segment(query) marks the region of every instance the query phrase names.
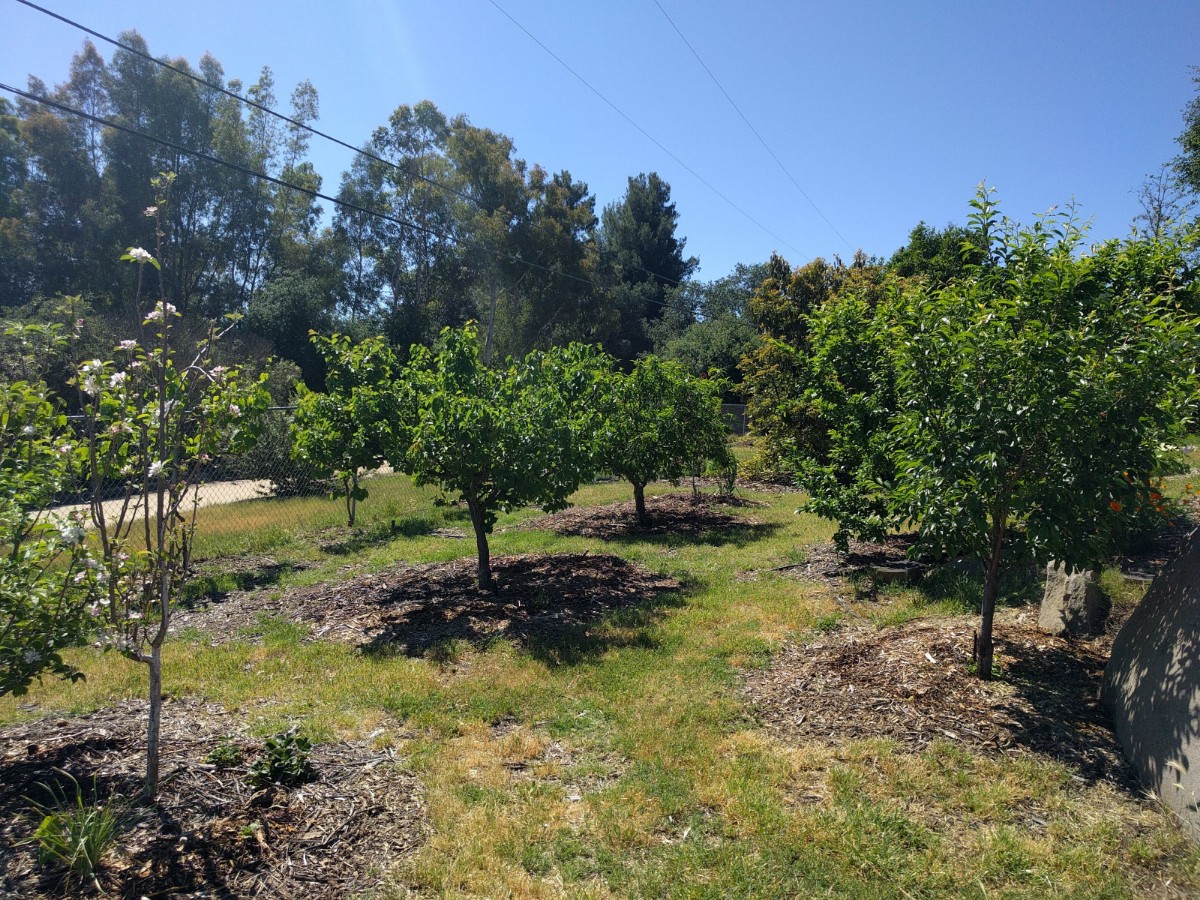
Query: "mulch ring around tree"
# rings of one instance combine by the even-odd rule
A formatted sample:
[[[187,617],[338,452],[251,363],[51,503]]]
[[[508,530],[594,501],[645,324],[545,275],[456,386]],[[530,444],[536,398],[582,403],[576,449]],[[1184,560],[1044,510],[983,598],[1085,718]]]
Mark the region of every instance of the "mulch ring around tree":
[[[751,501],[733,496],[694,495],[681,493],[645,497],[648,525],[638,524],[633,500],[593,507],[572,507],[526,522],[525,527],[549,530],[562,535],[606,539],[654,535],[669,535],[695,537],[709,533],[755,527],[758,523],[744,517],[730,513],[727,509],[757,505]]]
[[[969,672],[976,619],[964,617],[922,621],[878,629],[864,625],[827,633],[810,643],[786,645],[768,668],[749,674],[744,688],[767,730],[788,745],[817,741],[837,745],[863,739],[886,738],[913,752],[923,751],[936,741],[948,741],[982,752],[1012,756],[1033,753],[1057,759],[1087,781],[1107,780],[1126,787],[1136,783],[1122,756],[1097,693],[1111,640],[1067,641],[1036,630],[1036,607],[1005,612],[995,627],[995,659],[1002,671],[999,679],[984,683]]]
[[[176,612],[172,630],[198,629],[216,644],[261,633],[263,616],[276,616],[309,626],[311,639],[342,641],[368,650],[420,656],[459,639],[480,647],[499,637],[528,648],[549,648],[558,653],[584,649],[597,641],[591,629],[607,613],[628,608],[647,610],[647,601],[662,603],[681,583],[610,554],[572,553],[503,556],[491,560],[495,591],[480,590],[476,583],[476,562],[472,557],[448,563],[403,566],[342,581],[289,590],[278,596],[269,591],[232,594],[221,602],[204,603]]]
[[[869,573],[873,568],[909,564],[908,552],[917,539],[915,533],[889,535],[879,542],[849,540],[848,552],[841,552],[831,541],[805,547],[804,561],[780,567],[775,571],[785,571],[790,575],[807,580],[838,584],[843,578],[864,572]]]
[[[250,787],[246,771],[262,751],[263,741],[247,738],[237,719],[215,704],[184,700],[164,704],[160,791],[156,806],[137,804],[145,767],[146,702],[125,701],[84,717],[21,724],[0,729],[0,896],[53,897],[95,894],[90,886],[62,878],[62,869],[40,867],[33,846],[16,844],[37,828],[28,797],[44,804],[49,798],[46,785],[57,784],[72,804],[77,790],[64,771],[77,781],[86,803],[123,798],[123,831],[104,860],[98,881],[109,896],[340,898],[372,890],[423,841],[427,829],[419,784],[389,749],[375,749],[368,741],[315,745],[310,754],[314,778],[296,786]],[[226,767],[215,764],[207,755],[220,746],[235,759]]]

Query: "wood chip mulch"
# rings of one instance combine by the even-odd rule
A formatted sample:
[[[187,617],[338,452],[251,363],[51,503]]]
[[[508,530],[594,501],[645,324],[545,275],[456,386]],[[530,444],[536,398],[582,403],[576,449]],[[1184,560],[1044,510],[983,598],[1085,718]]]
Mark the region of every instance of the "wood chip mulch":
[[[375,749],[367,741],[316,745],[310,755],[316,779],[294,787],[250,788],[245,771],[261,751],[262,741],[249,739],[239,719],[215,704],[181,699],[164,705],[161,785],[156,805],[139,805],[136,800],[144,776],[146,702],[125,701],[84,717],[32,722],[0,729],[0,897],[93,896],[94,889],[37,864],[34,848],[19,843],[36,828],[28,798],[47,802],[47,784],[58,784],[73,803],[76,788],[58,769],[75,777],[87,803],[125,798],[125,829],[104,861],[99,881],[106,895],[118,897],[190,897],[341,898],[372,890],[425,839],[426,829],[423,801],[417,780],[388,749]],[[226,769],[207,761],[207,754],[224,741],[240,750],[245,762]]]
[[[1002,671],[1001,679],[983,683],[968,672],[977,620],[962,617],[877,629],[867,626],[834,631],[808,644],[788,644],[768,668],[749,674],[744,688],[767,729],[786,743],[797,744],[813,740],[836,744],[871,738],[889,738],[910,751],[920,752],[936,741],[957,742],[979,751],[1009,755],[1036,753],[1058,759],[1086,781],[1107,780],[1129,787],[1137,782],[1125,763],[1098,696],[1109,641],[1073,642],[1045,635],[1036,629],[1036,607],[1018,613],[1006,612],[995,628],[995,657]]]
[[[905,562],[909,559],[908,552],[915,542],[916,535],[912,533],[890,535],[880,542],[850,541],[847,554],[839,550],[831,541],[809,546],[805,550],[803,562],[781,567],[780,570],[802,579],[836,584],[849,575],[866,570],[873,566],[893,565]]]
[[[277,616],[311,626],[310,639],[342,641],[368,650],[419,656],[457,639],[482,647],[495,638],[504,638],[536,652],[560,655],[598,649],[603,640],[592,632],[599,618],[614,610],[668,602],[667,595],[681,587],[678,581],[613,555],[584,553],[508,555],[491,560],[497,590],[483,591],[476,586],[476,561],[472,558],[445,563],[404,566],[343,581],[290,590],[274,596],[268,591],[233,594],[221,602],[203,603],[176,613],[171,630],[199,629],[216,644],[261,633],[263,615]]]
[[[674,493],[646,498],[646,507],[649,524],[638,524],[633,500],[593,507],[572,507],[529,521],[524,527],[549,530],[562,535],[607,539],[656,535],[696,537],[715,532],[762,528],[760,524],[744,517],[730,513],[727,509],[757,505],[751,501],[731,496],[716,496],[705,494]]]

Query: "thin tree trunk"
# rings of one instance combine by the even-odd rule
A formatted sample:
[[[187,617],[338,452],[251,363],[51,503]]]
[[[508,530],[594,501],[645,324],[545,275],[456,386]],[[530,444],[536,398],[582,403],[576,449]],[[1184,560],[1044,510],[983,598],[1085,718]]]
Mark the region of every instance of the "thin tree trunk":
[[[648,516],[646,511],[644,491],[645,484],[633,481],[636,517],[638,524],[644,526],[648,525]]]
[[[976,674],[982,680],[991,680],[993,661],[993,627],[995,608],[997,599],[1004,533],[1004,517],[1000,517],[998,523],[994,522],[989,558],[986,565],[984,589],[981,607],[981,627],[976,649]]]
[[[149,718],[147,736],[147,762],[145,783],[143,793],[146,800],[151,801],[156,797],[159,778],[159,756],[162,695],[162,669],[161,644],[156,644],[151,647],[151,653],[148,661],[149,669]]]
[[[477,570],[479,588],[485,590],[494,590],[494,585],[490,568],[490,558],[483,503],[473,498],[468,498],[468,504],[475,533],[477,548],[478,565]]]

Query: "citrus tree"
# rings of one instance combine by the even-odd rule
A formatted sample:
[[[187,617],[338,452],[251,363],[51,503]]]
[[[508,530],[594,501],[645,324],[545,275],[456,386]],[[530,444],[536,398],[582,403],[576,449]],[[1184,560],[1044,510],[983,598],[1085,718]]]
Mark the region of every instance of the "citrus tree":
[[[1114,241],[1084,250],[1085,233],[1069,215],[1053,215],[1024,228],[1000,217],[990,196],[982,190],[973,202],[972,224],[986,240],[986,260],[966,266],[966,275],[940,288],[911,283],[853,325],[877,374],[841,392],[825,390],[821,397],[833,422],[841,415],[849,426],[831,429],[831,454],[826,460],[798,459],[802,482],[813,493],[819,511],[868,536],[910,522],[919,526],[919,549],[975,556],[985,572],[976,663],[980,678],[992,676],[992,622],[1005,559],[1059,560],[1074,568],[1094,564],[1110,551],[1136,512],[1153,504],[1151,478],[1163,443],[1180,431],[1195,396],[1198,323],[1184,244],[1170,239]],[[833,308],[815,315],[811,357],[829,363],[833,343],[842,333],[828,319],[845,311]],[[825,379],[843,379],[849,367],[846,359],[824,372]],[[880,378],[893,393],[881,404],[873,392]]]
[[[413,346],[409,363],[398,381],[401,426],[388,461],[412,476],[417,484],[434,484],[467,503],[476,539],[479,588],[493,588],[488,539],[499,511],[535,504],[549,511],[566,507],[568,496],[592,473],[598,397],[605,368],[601,353],[579,343],[532,354],[493,370],[482,363],[477,329],[472,324],[460,329],[444,329],[435,347]]]
[[[724,382],[719,378],[703,379],[692,376],[677,362],[649,356],[637,360],[629,374],[613,369],[607,376],[604,407],[606,414],[598,435],[597,450],[599,464],[633,484],[637,522],[647,524],[644,490],[647,484],[664,478],[676,483],[706,461],[713,461],[719,469],[730,471],[736,466],[728,446],[729,423],[720,406]]]
[[[400,366],[390,345],[381,337],[368,338],[356,344],[346,335],[336,334],[326,337],[313,333],[309,336],[326,367],[326,389],[324,393],[310,391],[302,384],[297,385],[298,403],[292,426],[294,456],[323,474],[335,476],[341,483],[349,527],[355,526],[357,506],[369,494],[361,482],[363,474],[382,465],[392,442],[392,429],[396,421],[395,380],[399,375]]]

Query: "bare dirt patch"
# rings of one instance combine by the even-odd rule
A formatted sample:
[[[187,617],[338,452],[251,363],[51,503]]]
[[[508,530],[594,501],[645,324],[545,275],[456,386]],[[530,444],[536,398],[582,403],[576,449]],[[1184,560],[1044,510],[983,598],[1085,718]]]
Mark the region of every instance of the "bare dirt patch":
[[[976,620],[960,617],[885,628],[856,627],[829,633],[811,643],[787,645],[767,669],[750,674],[744,687],[768,730],[787,743],[822,741],[836,745],[867,738],[887,738],[912,751],[921,751],[935,741],[952,741],[983,752],[1011,755],[1038,753],[1061,761],[1087,781],[1107,780],[1128,787],[1135,785],[1097,696],[1110,641],[1072,642],[1046,635],[1035,629],[1036,608],[1006,612],[995,626],[996,658],[1003,672],[999,681],[982,682],[969,673]]]
[[[661,535],[668,535],[697,538],[711,533],[764,528],[760,523],[729,512],[729,508],[743,508],[758,505],[748,500],[731,496],[697,495],[675,493],[645,498],[649,523],[643,526],[637,522],[634,501],[629,501],[593,507],[571,507],[526,523],[525,527],[550,530],[563,535],[607,539]]]
[[[476,560],[399,567],[383,572],[276,594],[268,591],[232,595],[222,602],[201,603],[176,613],[173,629],[197,628],[217,643],[260,632],[263,615],[277,616],[310,626],[312,639],[338,640],[373,651],[420,656],[458,639],[481,647],[494,638],[504,638],[554,661],[567,661],[574,655],[611,646],[617,637],[599,635],[594,627],[604,615],[620,609],[635,609],[648,617],[681,583],[610,554],[539,554],[498,557],[491,562],[497,590],[484,592],[475,585]]]
[[[425,835],[424,810],[418,783],[389,749],[376,749],[364,741],[317,745],[310,753],[316,780],[294,787],[251,788],[244,775],[263,744],[247,737],[237,719],[217,705],[188,700],[168,703],[164,710],[161,791],[156,806],[128,805],[127,829],[105,860],[99,883],[110,896],[340,898],[376,888],[393,867],[420,844]],[[29,835],[38,823],[30,819],[28,798],[48,801],[45,784],[60,783],[73,800],[75,787],[55,769],[66,771],[79,782],[87,801],[137,797],[144,771],[145,702],[127,701],[88,716],[66,720],[45,720],[0,729],[0,896],[53,897],[94,894],[38,866],[34,849],[13,844]],[[205,759],[221,743],[239,750],[245,761],[224,769]]]

